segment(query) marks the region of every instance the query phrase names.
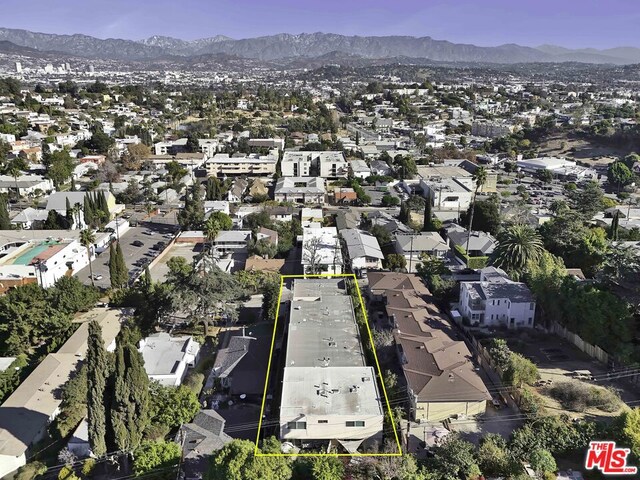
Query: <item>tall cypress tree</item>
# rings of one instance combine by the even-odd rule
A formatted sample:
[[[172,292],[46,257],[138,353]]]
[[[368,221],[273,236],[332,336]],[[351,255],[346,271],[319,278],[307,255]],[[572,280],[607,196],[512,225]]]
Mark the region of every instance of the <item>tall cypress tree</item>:
[[[620,212],[621,211],[617,210],[614,215],[611,226],[610,231],[610,236],[612,240],[616,241],[618,240],[619,230],[619,222]]]
[[[12,225],[9,216],[7,204],[8,200],[6,194],[0,194],[0,230],[10,230]]]
[[[105,436],[106,432],[106,413],[107,407],[105,403],[106,399],[105,390],[108,373],[108,362],[100,325],[95,321],[90,321],[88,329],[87,362],[87,406],[88,438],[93,453],[97,456],[102,456],[107,452]]]
[[[66,197],[65,207],[66,211],[65,217],[69,225],[70,229],[74,222],[73,214],[73,210],[70,203],[69,197]]]
[[[108,262],[110,278],[111,288],[119,288],[119,284],[118,282],[119,278],[117,268],[116,249],[115,251],[114,243],[111,243],[109,247],[109,262]]]
[[[433,231],[432,214],[432,208],[431,203],[429,198],[428,198],[425,203],[424,217],[423,222],[423,228],[422,230],[426,232],[431,231]]]
[[[126,286],[128,279],[128,270],[121,247],[119,241],[116,245],[115,251],[116,255],[117,275],[118,284],[122,287]]]
[[[92,222],[93,218],[93,211],[91,207],[90,197],[90,193],[86,193],[84,197],[83,206],[83,215],[84,223],[89,226]]]
[[[144,368],[144,362],[141,355],[131,343],[121,342],[118,346],[116,353],[115,366],[113,374],[113,401],[111,407],[111,426],[115,445],[120,451],[131,452],[138,447],[142,439],[144,430],[149,425],[149,380]]]

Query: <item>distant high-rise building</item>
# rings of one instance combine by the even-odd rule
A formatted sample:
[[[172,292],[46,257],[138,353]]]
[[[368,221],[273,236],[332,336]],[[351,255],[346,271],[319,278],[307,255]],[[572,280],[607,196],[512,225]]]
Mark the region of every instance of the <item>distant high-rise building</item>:
[[[45,65],[44,71],[47,73],[52,73],[54,70],[53,64],[49,63]]]
[[[16,73],[22,73],[22,67],[21,62],[15,62]]]
[[[69,72],[71,71],[70,64],[68,63],[63,64],[65,65],[65,69],[68,73]]]
[[[94,73],[95,70],[93,65],[90,65],[89,68],[89,73]]]

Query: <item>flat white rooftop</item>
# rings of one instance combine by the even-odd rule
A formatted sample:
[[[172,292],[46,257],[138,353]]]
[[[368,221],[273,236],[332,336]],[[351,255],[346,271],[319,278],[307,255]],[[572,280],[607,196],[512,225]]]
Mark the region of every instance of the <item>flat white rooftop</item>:
[[[282,418],[288,418],[300,416],[345,415],[343,416],[379,415],[383,414],[381,401],[378,391],[373,367],[297,367],[291,368],[285,367],[284,374],[283,391],[280,412]]]

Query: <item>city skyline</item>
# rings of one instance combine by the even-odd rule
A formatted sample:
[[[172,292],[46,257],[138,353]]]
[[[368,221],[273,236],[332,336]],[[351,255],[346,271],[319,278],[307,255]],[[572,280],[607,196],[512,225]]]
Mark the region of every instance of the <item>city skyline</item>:
[[[427,36],[456,43],[466,43],[482,46],[494,46],[512,43],[532,47],[549,44],[572,48],[587,48],[640,47],[640,35],[635,28],[640,18],[640,11],[635,4],[621,0],[612,0],[606,4],[593,0],[579,2],[555,2],[547,0],[517,4],[504,0],[486,0],[478,9],[478,3],[471,0],[451,2],[440,0],[425,2],[414,0],[390,3],[383,0],[341,2],[330,0],[303,5],[292,0],[278,0],[267,2],[252,0],[205,2],[201,0],[185,0],[177,4],[168,0],[160,0],[132,5],[124,0],[103,1],[99,0],[68,0],[53,9],[47,0],[6,0],[2,26],[56,34],[84,34],[100,38],[120,38],[139,40],[156,35],[168,36],[188,40],[224,35],[235,39],[252,38],[282,33],[291,34],[321,32],[345,35],[376,36],[406,35],[418,37]]]

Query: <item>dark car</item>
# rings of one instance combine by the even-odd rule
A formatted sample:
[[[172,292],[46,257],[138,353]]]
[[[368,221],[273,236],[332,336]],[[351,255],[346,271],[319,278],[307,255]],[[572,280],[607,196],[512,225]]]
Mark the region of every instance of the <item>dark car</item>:
[[[132,242],[132,245],[139,247],[141,247],[145,244],[143,242],[139,240],[134,240],[136,241]]]

